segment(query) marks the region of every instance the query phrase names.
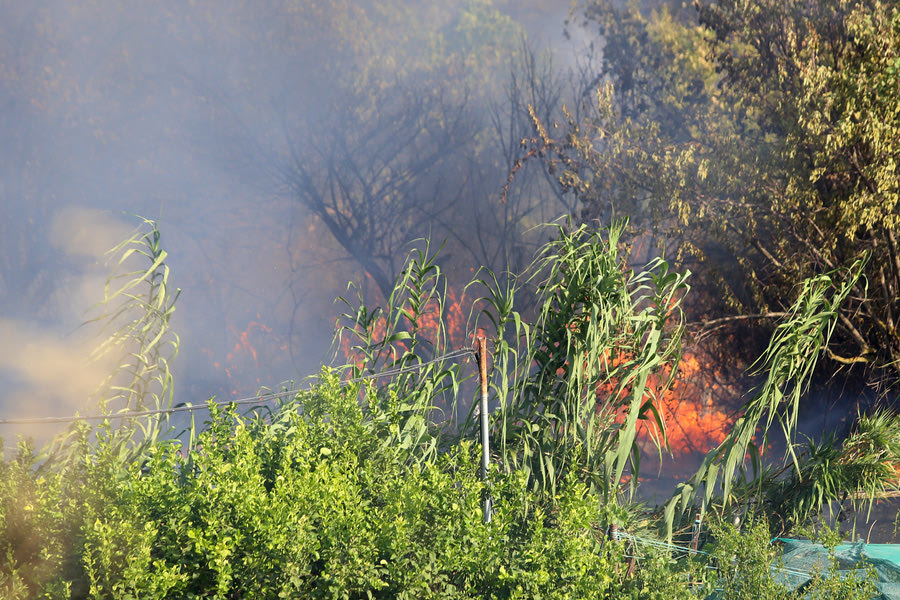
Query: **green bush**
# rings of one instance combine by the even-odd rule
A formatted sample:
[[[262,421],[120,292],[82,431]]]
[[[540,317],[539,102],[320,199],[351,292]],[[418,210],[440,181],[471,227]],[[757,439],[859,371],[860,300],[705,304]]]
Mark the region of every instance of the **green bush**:
[[[858,572],[843,572],[834,552],[841,540],[838,533],[827,528],[811,536],[825,547],[827,554],[826,565],[818,565],[808,575],[809,581],[796,590],[787,585],[787,579],[778,575],[785,567],[781,561],[781,553],[769,538],[769,526],[765,519],[747,523],[743,528],[715,521],[711,525],[716,542],[712,550],[712,564],[716,565],[718,577],[711,582],[716,597],[732,600],[768,598],[766,599],[785,599],[801,597],[818,600],[865,600],[879,596],[875,585],[876,575],[873,571],[862,569]]]
[[[326,372],[321,386],[268,414],[240,415],[211,406],[211,420],[189,449],[172,442],[152,444],[142,459],[125,462],[101,427],[91,444],[84,428],[67,461],[36,466],[28,447],[0,469],[2,515],[0,581],[6,598],[550,598],[635,598],[665,600],[707,597],[712,592],[728,598],[788,598],[797,594],[779,584],[771,569],[777,559],[764,522],[744,528],[714,525],[716,544],[712,557],[674,560],[671,554],[628,542],[602,542],[609,509],[571,472],[554,496],[539,503],[523,472],[492,472],[487,483],[480,478],[477,446],[464,440],[428,461],[410,459],[417,450],[385,442],[391,412],[358,388],[343,386]],[[814,575],[804,592],[818,598],[867,598],[872,584],[825,569]],[[483,523],[482,498],[489,491],[496,506],[491,524]]]
[[[129,477],[118,484],[115,501],[84,531],[84,562],[91,598],[163,597],[202,598],[260,597],[379,598],[602,598],[616,586],[612,554],[600,551],[597,500],[574,480],[547,512],[538,509],[522,475],[492,474],[490,489],[496,508],[491,525],[484,525],[481,504],[486,487],[478,476],[477,449],[464,442],[432,462],[407,464],[402,450],[385,446],[372,434],[373,418],[358,408],[356,389],[341,389],[333,377],[309,396],[307,405],[328,418],[288,409],[267,419],[214,412],[210,426],[199,435],[195,448],[185,453],[172,446],[155,447],[145,465],[134,465]]]
[[[51,578],[59,574],[59,566],[67,552],[61,535],[64,523],[62,516],[47,499],[59,497],[62,479],[59,474],[34,473],[32,448],[22,445],[14,461],[0,463],[0,559],[0,588],[4,597],[14,599],[30,597]]]
[[[668,320],[685,282],[662,263],[636,276],[617,270],[618,245],[611,238],[600,248],[596,235],[580,229],[549,248],[540,264],[551,271],[541,289],[549,295],[535,327],[525,325],[506,292],[494,288],[481,315],[525,345],[515,350],[502,335],[498,341],[493,388],[498,398],[515,397],[494,419],[494,437],[501,437],[499,459],[485,481],[480,474],[479,447],[459,437],[448,423],[434,424],[437,399],[459,395],[462,381],[456,360],[465,351],[448,352],[446,336],[420,337],[418,322],[436,302],[438,321],[443,313],[441,273],[427,253],[410,262],[386,311],[383,339],[378,333],[379,312],[360,307],[344,332],[357,338],[352,350],[363,361],[350,375],[381,374],[395,368],[390,383],[344,386],[335,374],[324,369],[319,385],[274,409],[241,414],[210,402],[210,419],[198,436],[192,428],[187,446],[165,437],[164,419],[143,421],[120,411],[96,428],[76,423],[38,457],[27,444],[13,461],[0,463],[0,591],[10,599],[53,598],[386,598],[640,598],[678,600],[720,593],[729,598],[775,598],[795,595],[773,578],[774,553],[766,538],[766,525],[716,526],[716,552],[679,558],[661,541],[646,544],[630,536],[604,543],[606,525],[636,525],[637,509],[620,501],[619,484],[627,464],[638,472],[634,443],[637,421],[657,418],[647,397],[650,376],[676,357],[680,320],[670,337]],[[813,575],[803,593],[818,598],[866,598],[872,586],[855,577],[844,578],[834,565]],[[629,413],[624,423],[592,417],[598,404]],[[487,525],[481,510],[486,493],[493,499],[493,519]],[[589,298],[597,273],[605,276],[605,294]],[[170,392],[165,360],[158,389]],[[587,373],[581,364],[600,360],[600,371]],[[598,397],[598,384],[614,391],[605,401]],[[871,434],[852,448],[871,448]],[[785,325],[789,338],[803,328]],[[619,303],[609,317],[608,299]]]
[[[96,447],[89,443],[90,428],[81,422],[70,430],[68,451],[65,457],[57,456],[55,460],[39,459],[30,444],[21,443],[15,460],[0,463],[0,588],[7,599],[41,597],[64,598],[81,595],[84,581],[82,560],[84,532],[96,516],[102,514],[114,501],[118,482],[124,471],[121,463],[109,454],[110,447],[102,431],[96,432]]]

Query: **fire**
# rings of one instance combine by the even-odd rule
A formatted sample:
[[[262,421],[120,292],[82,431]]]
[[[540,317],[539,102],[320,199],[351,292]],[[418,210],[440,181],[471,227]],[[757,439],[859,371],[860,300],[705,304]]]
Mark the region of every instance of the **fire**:
[[[686,351],[681,358],[675,380],[666,388],[660,377],[652,377],[648,382],[648,392],[643,400],[652,399],[663,423],[671,454],[676,458],[705,453],[723,441],[733,423],[733,418],[726,409],[739,395],[738,386],[724,383],[725,377],[711,360],[706,367],[695,352]],[[611,409],[620,411],[614,416],[618,423],[624,422],[625,414],[621,407],[628,390],[617,389],[616,381],[612,381],[598,387],[598,410]],[[655,440],[663,439],[654,420],[648,419],[638,423],[638,446],[649,455],[655,454]],[[627,360],[628,356],[614,356],[609,364],[614,367]],[[663,379],[669,376],[670,371],[662,373]],[[612,396],[617,393],[619,402]]]
[[[360,324],[356,324],[353,328],[356,332],[355,336],[347,332],[343,332],[340,341],[340,345],[341,351],[347,363],[361,369],[365,366],[365,356],[360,345],[365,338],[375,344],[381,343],[385,338],[387,330],[387,318],[382,314],[373,322],[366,327]],[[396,360],[396,354],[391,359]]]
[[[655,406],[665,424],[667,438],[672,455],[676,458],[706,452],[723,441],[734,420],[729,410],[740,393],[738,385],[730,381],[711,355],[707,356],[702,349],[696,348],[683,352],[675,380],[667,388],[659,378],[649,381],[650,397],[654,397]],[[407,307],[400,319],[400,327],[422,339],[428,340],[437,348],[457,348],[469,344],[466,333],[466,314],[463,309],[464,297],[459,296],[449,287],[442,312],[440,303],[432,298],[419,312],[418,317]],[[361,324],[355,327],[358,337],[345,335],[341,341],[341,350],[348,362],[362,368],[365,364],[361,341],[368,340],[372,346],[381,344],[390,333],[387,318],[382,314],[368,323],[366,331]],[[647,420],[639,423],[638,442],[642,449],[650,453],[654,438],[660,438],[654,422]],[[631,357],[620,353],[608,352],[603,358],[606,368],[612,371]],[[614,381],[596,389],[598,400],[607,407],[617,387]],[[389,344],[390,360],[396,360],[404,352],[409,351],[409,340],[398,340]],[[567,366],[560,368],[558,375],[565,378]],[[628,390],[619,390],[621,401]],[[616,417],[620,421],[625,416],[619,413]],[[439,339],[443,331],[446,341]]]
[[[266,357],[273,352],[283,352],[287,350],[287,344],[273,332],[272,328],[264,323],[260,314],[256,314],[257,320],[251,320],[240,332],[232,323],[227,324],[233,340],[229,351],[223,359],[217,359],[212,351],[204,348],[203,353],[208,356],[214,367],[224,373],[228,381],[228,394],[233,397],[248,393],[253,393],[270,378],[265,374],[267,364]]]
[[[703,365],[695,352],[686,351],[682,357],[676,379],[670,387],[657,396],[656,407],[665,423],[667,437],[672,454],[676,457],[707,452],[724,440],[733,422],[733,417],[721,407],[729,405],[728,400],[738,396],[736,387],[722,382],[724,377],[714,364]],[[653,436],[658,434],[655,423],[644,421],[639,432],[639,442],[645,450],[649,450]]]
[[[417,316],[410,306],[401,310],[401,317],[398,328],[413,334],[418,340],[428,340],[438,352],[459,347],[466,342],[466,319],[463,307],[463,298],[458,296],[454,290],[448,287],[443,306],[434,298],[427,300]],[[389,333],[388,320],[385,314],[381,314],[366,325],[356,324],[354,328],[357,335],[343,335],[340,342],[341,352],[348,362],[362,369],[365,361],[361,346],[365,345],[372,346],[382,344]],[[411,347],[408,339],[399,339],[390,343],[391,360],[396,360]]]
[[[442,318],[443,316],[444,332],[447,337],[447,345],[452,348],[465,342],[465,331],[466,327],[465,316],[462,306],[462,300],[451,287],[448,287],[445,301],[444,314],[441,315],[438,303],[433,300],[426,305],[426,310],[417,320],[416,327],[425,337],[438,345]]]

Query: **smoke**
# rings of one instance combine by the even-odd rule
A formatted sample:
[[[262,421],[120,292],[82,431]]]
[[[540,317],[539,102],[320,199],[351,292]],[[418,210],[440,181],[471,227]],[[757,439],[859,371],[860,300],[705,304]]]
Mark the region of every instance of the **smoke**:
[[[35,240],[35,245],[52,248],[61,267],[54,276],[42,304],[43,313],[53,318],[37,319],[0,317],[0,381],[3,392],[3,418],[10,419],[39,416],[58,416],[91,412],[90,402],[104,378],[110,373],[112,357],[92,358],[92,351],[98,341],[96,328],[81,326],[90,307],[101,300],[107,276],[106,252],[127,236],[130,226],[105,211],[74,206],[67,206],[58,209],[50,218],[47,240]],[[16,427],[15,433],[45,440],[58,428],[49,426]],[[1,431],[0,436],[9,437],[9,431]]]
[[[174,286],[185,289],[174,320],[183,341],[181,359],[175,367],[182,390],[195,402],[238,387],[243,394],[255,391],[258,382],[293,378],[309,365],[262,359],[266,373],[251,373],[246,382],[230,380],[211,354],[229,355],[235,338],[260,314],[274,327],[281,325],[286,272],[286,207],[260,194],[256,180],[242,181],[220,163],[217,132],[228,115],[216,96],[231,91],[228,79],[251,63],[249,30],[241,28],[252,7],[240,3],[193,6],[162,2],[149,6],[106,0],[99,2],[0,3],[0,130],[5,142],[0,152],[0,203],[4,217],[0,226],[0,313],[3,319],[0,407],[4,415],[61,416],[86,407],[107,366],[88,362],[92,332],[80,327],[91,307],[102,299],[108,267],[103,264],[105,252],[126,237],[141,215],[159,220]],[[224,35],[231,35],[227,54],[222,52]],[[247,55],[243,64],[234,58]]]
[[[109,270],[105,254],[141,223],[134,215],[158,220],[172,287],[182,289],[172,325],[182,340],[174,370],[176,403],[240,397],[315,373],[329,354],[332,330],[348,280],[360,282],[373,305],[384,301],[373,274],[378,267],[389,282],[415,238],[432,234],[436,244],[448,240],[440,264],[446,273],[469,275],[485,264],[499,272],[531,261],[535,241],[521,234],[573,207],[552,194],[540,170],[517,174],[511,201],[501,207],[499,195],[529,127],[526,104],[546,102],[537,113],[550,115],[566,101],[558,79],[542,89],[519,72],[519,89],[509,89],[510,48],[519,48],[522,31],[537,42],[539,58],[546,44],[564,50],[553,67],[554,75],[578,62],[592,40],[573,26],[575,55],[560,40],[570,1],[518,0],[378,3],[343,0],[323,3],[259,0],[129,2],[125,0],[0,0],[0,295],[0,418],[67,415],[92,412],[92,396],[113,365],[89,358],[102,333],[82,324],[102,297]],[[45,439],[60,428],[1,427],[0,436],[8,440],[19,434]],[[518,119],[507,112],[512,92],[518,94]]]
[[[561,28],[568,1],[548,11],[545,2],[399,2],[383,11],[374,3],[343,0],[322,4],[244,0],[136,3],[124,0],[23,2],[0,0],[0,255],[0,413],[1,417],[56,416],[91,411],[90,397],[111,366],[88,359],[99,332],[81,325],[102,295],[109,272],[105,254],[141,222],[134,215],[158,220],[173,286],[183,289],[172,325],[182,338],[175,366],[176,402],[202,403],[209,396],[241,396],[313,373],[327,356],[337,307],[333,302],[351,279],[368,282],[364,268],[316,212],[299,203],[284,173],[304,163],[316,178],[328,170],[375,169],[366,157],[385,158],[380,167],[399,173],[431,147],[447,151],[405,191],[412,225],[391,221],[390,243],[372,252],[388,274],[400,264],[412,238],[430,233],[449,238],[447,266],[469,273],[484,261],[511,255],[510,237],[495,236],[507,219],[491,212],[505,177],[503,159],[485,151],[476,156],[471,132],[490,124],[487,85],[501,90],[508,60],[494,39],[517,34],[516,18],[541,35]],[[392,114],[426,131],[395,160],[379,140],[392,143],[395,136],[371,137],[371,131],[355,129]],[[440,138],[442,119],[468,118],[466,139]],[[401,102],[424,100],[432,112],[410,116]],[[520,209],[531,225],[543,218],[529,205]],[[4,427],[0,433],[6,440],[31,430]],[[427,61],[455,52],[456,59],[440,64]],[[529,249],[518,245],[514,250],[527,257]],[[476,250],[491,245],[491,257]],[[490,63],[495,71],[477,71]],[[358,163],[346,162],[355,151]]]
[[[4,410],[8,418],[35,416],[57,416],[60,412],[65,415],[88,409],[87,402],[109,371],[109,365],[90,361],[90,344],[81,336],[61,337],[53,331],[42,330],[28,323],[2,319],[0,323],[0,336],[4,341],[0,349],[0,369],[5,370],[16,384],[11,395],[7,394]]]
[[[66,256],[75,259],[83,259],[95,261],[103,261],[109,251],[129,235],[129,226],[105,211],[73,206],[60,208],[53,216],[50,227],[51,244]]]

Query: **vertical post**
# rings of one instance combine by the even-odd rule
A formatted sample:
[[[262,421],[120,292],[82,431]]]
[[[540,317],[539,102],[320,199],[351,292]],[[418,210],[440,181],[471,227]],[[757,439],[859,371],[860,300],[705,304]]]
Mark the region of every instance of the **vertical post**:
[[[701,522],[701,513],[697,513],[693,526],[689,554],[694,557],[697,553],[699,548],[699,542]],[[689,580],[689,586],[693,589],[697,582],[693,582],[693,575]]]
[[[690,545],[690,554],[694,556],[697,552],[699,547],[699,542],[701,518],[700,513],[697,513],[692,532],[692,537]]]
[[[487,343],[486,337],[480,335],[476,340],[476,345],[479,368],[480,388],[481,394],[480,407],[482,454],[482,478],[486,481],[488,476],[489,468],[489,431],[488,410]],[[486,492],[483,507],[484,523],[491,523],[491,496]]]

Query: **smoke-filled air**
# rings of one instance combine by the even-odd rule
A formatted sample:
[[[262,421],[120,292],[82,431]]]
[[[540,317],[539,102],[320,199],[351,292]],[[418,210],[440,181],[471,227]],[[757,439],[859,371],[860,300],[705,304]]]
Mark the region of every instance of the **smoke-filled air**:
[[[3,410],[11,415],[58,416],[86,410],[92,384],[102,382],[103,365],[87,363],[94,329],[80,327],[104,296],[104,282],[114,266],[105,254],[147,218],[158,222],[174,286],[183,290],[172,324],[182,337],[175,371],[180,399],[200,404],[212,395],[242,397],[314,373],[328,357],[340,296],[350,280],[360,282],[368,299],[383,301],[415,240],[429,237],[440,245],[450,270],[468,273],[485,264],[501,269],[528,262],[535,247],[528,229],[572,210],[545,182],[527,182],[528,190],[501,204],[501,190],[529,127],[527,104],[539,100],[554,108],[563,89],[546,91],[552,98],[533,98],[529,68],[550,69],[550,49],[556,44],[563,70],[571,53],[562,40],[568,6],[536,3],[444,2],[226,2],[132,4],[107,2],[3,2],[0,41],[2,89],[2,223],[0,231],[0,303],[4,333],[0,372]],[[514,71],[523,83],[510,88]]]
[[[718,573],[716,560],[737,556],[742,535],[756,538],[741,566],[771,559],[764,540],[831,523],[900,491],[900,439],[894,410],[900,369],[900,8],[885,0],[328,0],[0,0],[0,579],[0,594],[13,598],[201,597],[500,598],[703,597],[726,590],[724,597],[788,597],[770,570]],[[872,589],[835,569],[784,588],[841,590],[837,598],[865,597]],[[676,544],[697,519],[693,545],[714,537],[721,557],[684,560]],[[599,540],[621,525],[657,538],[655,549],[642,554],[637,535],[611,550]],[[493,559],[496,578],[476,565]]]

